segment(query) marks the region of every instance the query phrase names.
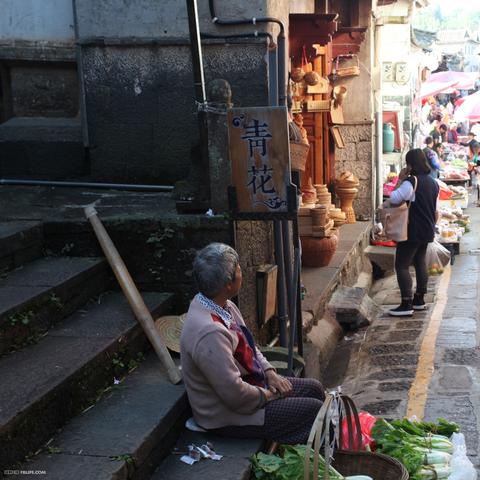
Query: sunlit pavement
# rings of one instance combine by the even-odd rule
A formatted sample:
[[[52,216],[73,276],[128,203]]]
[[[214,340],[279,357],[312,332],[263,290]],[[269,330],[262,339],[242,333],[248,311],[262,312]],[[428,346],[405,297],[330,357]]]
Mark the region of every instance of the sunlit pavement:
[[[368,328],[346,336],[339,346],[340,355],[336,355],[337,359],[349,354],[350,358],[344,377],[337,378],[344,390],[353,397],[357,405],[373,414],[393,418],[413,415],[428,420],[436,420],[439,416],[459,423],[466,438],[469,456],[476,467],[480,467],[479,441],[480,421],[480,356],[478,320],[479,316],[480,280],[480,208],[472,205],[466,212],[471,215],[471,232],[461,240],[461,251],[454,264],[442,275],[429,278],[428,311],[415,313],[413,317],[401,318],[389,317],[386,313],[375,320]],[[385,309],[398,305],[400,297],[395,276],[391,275],[376,282],[370,295]]]

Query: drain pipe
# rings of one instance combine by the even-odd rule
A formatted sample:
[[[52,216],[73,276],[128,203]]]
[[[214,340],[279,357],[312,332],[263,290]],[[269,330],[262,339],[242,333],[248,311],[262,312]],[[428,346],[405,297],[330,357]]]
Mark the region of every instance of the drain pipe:
[[[186,0],[188,19],[193,72],[196,101],[201,105],[204,106],[207,100],[203,64],[202,48],[201,44],[199,22],[197,0]],[[201,153],[201,167],[200,182],[202,191],[200,200],[206,200],[210,199],[209,167],[208,144],[207,117],[205,110],[199,108],[197,114]]]
[[[16,179],[0,179],[0,185],[32,186],[41,186],[78,188],[107,189],[118,190],[141,191],[164,192],[171,192],[174,187],[166,185],[153,185],[131,184],[104,183],[84,182],[58,181],[29,180]]]
[[[383,24],[382,19],[374,18],[375,33],[374,54],[375,61],[376,81],[374,92],[375,124],[375,193],[373,201],[373,213],[382,202],[383,197],[382,180],[383,167],[382,163],[383,147],[383,106],[381,86],[382,86],[381,50],[381,36]]]
[[[280,29],[280,31],[277,37],[278,51],[277,74],[279,91],[278,96],[278,104],[282,106],[286,104],[286,74],[285,65],[286,67],[285,48],[286,43],[285,34],[285,27],[283,23],[280,19],[273,17],[263,17],[247,19],[228,20],[220,19],[217,16],[215,9],[214,0],[209,0],[209,6],[211,18],[213,23],[220,26],[245,25],[264,23],[274,23],[278,25]]]

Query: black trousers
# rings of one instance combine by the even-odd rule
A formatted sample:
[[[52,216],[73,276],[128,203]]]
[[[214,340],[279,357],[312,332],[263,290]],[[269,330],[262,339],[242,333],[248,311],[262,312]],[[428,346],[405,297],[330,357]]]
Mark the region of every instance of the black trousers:
[[[428,242],[420,242],[407,241],[398,243],[396,249],[395,268],[402,299],[412,300],[412,279],[409,268],[413,264],[416,274],[416,294],[425,294],[427,290],[428,274],[426,262],[426,253]]]

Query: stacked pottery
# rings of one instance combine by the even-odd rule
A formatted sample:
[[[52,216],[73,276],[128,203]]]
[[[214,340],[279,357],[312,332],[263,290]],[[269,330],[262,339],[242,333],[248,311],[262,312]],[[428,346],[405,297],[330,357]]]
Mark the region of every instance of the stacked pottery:
[[[301,188],[303,205],[314,207],[317,199],[317,195],[316,190],[313,186],[310,175],[304,180],[302,177],[302,184]]]
[[[331,203],[331,194],[328,190],[327,186],[323,184],[315,184],[314,187],[316,191],[317,195],[317,204],[329,206]]]
[[[327,219],[327,207],[323,205],[319,205],[321,206],[317,206],[310,211],[311,216],[312,220],[312,226],[315,227],[324,227],[326,223]]]
[[[331,208],[329,211],[329,216],[334,222],[334,227],[339,227],[344,224],[346,223],[346,214],[339,208]]]
[[[323,267],[328,265],[332,258],[337,248],[338,242],[338,238],[335,234],[328,237],[320,238],[308,236],[301,236],[302,256],[302,265],[305,267]]]
[[[356,223],[355,214],[353,207],[353,202],[356,197],[358,192],[359,180],[353,173],[346,171],[341,174],[335,181],[335,191],[340,200],[341,206],[340,204],[341,210],[346,214],[346,223]]]

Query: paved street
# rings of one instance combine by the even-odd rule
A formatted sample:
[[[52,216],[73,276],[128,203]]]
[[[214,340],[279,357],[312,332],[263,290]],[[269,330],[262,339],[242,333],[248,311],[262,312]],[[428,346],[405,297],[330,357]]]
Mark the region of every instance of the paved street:
[[[374,414],[382,415],[389,418],[415,415],[426,420],[435,420],[440,416],[459,423],[467,441],[468,452],[473,463],[479,468],[480,395],[479,338],[478,320],[479,314],[480,256],[474,250],[480,248],[480,208],[471,206],[467,211],[472,219],[472,231],[462,239],[461,252],[453,266],[448,268],[442,276],[429,278],[428,308],[427,312],[416,312],[412,318],[393,318],[385,314],[375,320],[370,327],[345,337],[337,351],[335,361],[346,364],[346,357],[350,358],[342,383],[344,390],[351,395],[360,407]],[[372,297],[387,310],[392,305],[398,304],[399,296],[395,275],[376,282],[371,293]]]

